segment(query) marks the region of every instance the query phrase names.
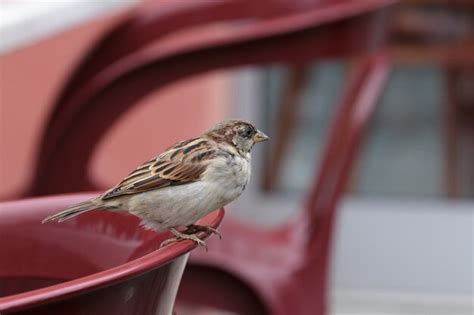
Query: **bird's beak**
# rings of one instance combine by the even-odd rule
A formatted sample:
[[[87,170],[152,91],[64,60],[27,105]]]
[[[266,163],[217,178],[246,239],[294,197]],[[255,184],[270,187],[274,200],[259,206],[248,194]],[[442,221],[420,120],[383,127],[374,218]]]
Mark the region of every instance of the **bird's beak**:
[[[256,143],[268,140],[269,138],[268,136],[261,131],[259,130],[257,130],[257,133],[253,136],[253,140],[255,144]]]

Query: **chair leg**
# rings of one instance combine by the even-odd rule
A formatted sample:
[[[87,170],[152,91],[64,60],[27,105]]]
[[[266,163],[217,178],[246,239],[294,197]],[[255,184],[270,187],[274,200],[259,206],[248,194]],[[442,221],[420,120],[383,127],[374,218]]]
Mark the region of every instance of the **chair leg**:
[[[323,253],[329,249],[320,247],[330,243],[328,239],[331,234],[332,223],[335,209],[347,182],[365,131],[375,111],[378,99],[385,85],[390,66],[389,58],[386,53],[382,52],[376,55],[367,57],[359,61],[351,70],[343,96],[336,110],[329,132],[320,165],[317,169],[319,173],[314,176],[315,179],[305,208],[308,226],[302,229],[302,233],[306,233],[308,254],[316,259],[327,256]]]
[[[301,272],[303,274],[312,274],[306,281],[319,280],[317,288],[323,292],[328,292],[327,278],[334,224],[337,206],[346,187],[366,130],[376,109],[378,99],[385,86],[389,71],[390,64],[388,56],[384,53],[362,59],[356,63],[350,72],[345,92],[336,110],[332,125],[330,129],[327,146],[320,169],[320,174],[316,181],[313,192],[310,196],[306,209],[309,213],[308,239],[306,249],[307,261]],[[318,266],[317,272],[313,270]]]

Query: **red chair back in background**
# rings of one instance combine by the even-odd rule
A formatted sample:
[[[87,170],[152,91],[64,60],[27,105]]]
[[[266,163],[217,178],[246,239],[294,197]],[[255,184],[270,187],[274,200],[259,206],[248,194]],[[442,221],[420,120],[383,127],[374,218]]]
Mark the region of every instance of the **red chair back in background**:
[[[190,241],[173,244],[160,249],[159,245],[169,234],[165,233],[158,234],[138,227],[138,218],[109,212],[92,212],[60,224],[40,224],[43,218],[72,204],[91,197],[91,195],[75,194],[29,199],[0,203],[0,278],[0,313],[21,315],[34,314],[63,315],[88,314],[167,315],[171,314],[180,281],[189,253],[196,245]],[[223,217],[223,210],[218,210],[204,218],[202,223],[217,226]]]
[[[304,212],[287,225],[274,229],[256,227],[228,218],[222,227],[223,242],[211,242],[210,253],[193,255],[184,277],[179,296],[183,301],[208,305],[244,314],[322,314],[326,313],[327,273],[335,209],[345,185],[364,131],[371,117],[388,72],[389,62],[383,48],[385,36],[386,8],[394,2],[390,0],[344,1],[282,1],[269,1],[175,2],[163,7],[159,5],[137,12],[107,35],[93,48],[67,84],[56,105],[44,134],[32,194],[42,194],[92,189],[95,185],[87,178],[86,171],[94,150],[109,125],[146,95],[180,79],[212,70],[247,65],[281,63],[300,63],[328,58],[359,57],[353,67],[334,115],[319,169],[315,175]],[[231,21],[229,29],[225,34],[197,36],[170,42],[161,37],[172,32],[216,21]]]

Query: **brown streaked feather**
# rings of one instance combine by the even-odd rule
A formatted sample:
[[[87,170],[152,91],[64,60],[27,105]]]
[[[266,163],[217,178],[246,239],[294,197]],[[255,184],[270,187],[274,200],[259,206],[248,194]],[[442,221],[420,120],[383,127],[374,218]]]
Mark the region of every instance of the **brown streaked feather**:
[[[195,138],[193,139],[180,142],[169,148],[157,157],[143,164],[125,178],[117,185],[103,194],[102,199],[109,199],[127,194],[135,194],[154,189],[158,189],[170,186],[181,185],[197,181],[205,171],[210,160],[217,156],[217,151],[211,141],[201,138]]]

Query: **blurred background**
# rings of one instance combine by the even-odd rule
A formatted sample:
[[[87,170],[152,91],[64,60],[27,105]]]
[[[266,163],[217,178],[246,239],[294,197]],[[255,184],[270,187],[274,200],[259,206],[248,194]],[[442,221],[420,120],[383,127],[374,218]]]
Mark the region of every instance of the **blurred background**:
[[[331,313],[339,314],[472,314],[474,287],[474,1],[400,0],[387,17],[390,33],[388,47],[393,59],[389,78],[351,174],[340,208],[333,243],[331,270]],[[110,127],[93,156],[89,174],[97,187],[105,188],[113,185],[137,165],[160,152],[172,143],[198,134],[216,122],[230,117],[240,117],[250,120],[273,138],[268,144],[255,148],[251,186],[239,200],[230,205],[227,214],[267,226],[283,224],[298,214],[313,178],[336,101],[352,61],[332,59],[312,63],[276,64],[219,70],[180,80],[143,99]],[[153,1],[30,1],[2,0],[0,6],[0,197],[4,200],[16,199],[26,195],[32,180],[42,133],[54,102],[70,74],[97,39],[119,21],[138,8],[154,5]],[[219,36],[229,31],[229,26],[216,24],[201,30],[180,34],[181,38],[197,38],[203,33]]]

